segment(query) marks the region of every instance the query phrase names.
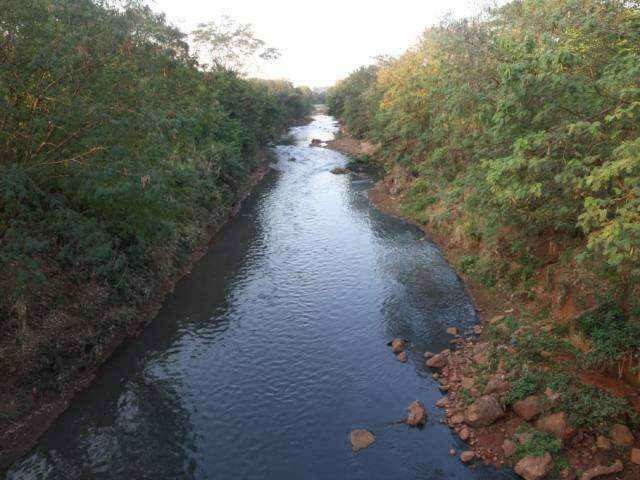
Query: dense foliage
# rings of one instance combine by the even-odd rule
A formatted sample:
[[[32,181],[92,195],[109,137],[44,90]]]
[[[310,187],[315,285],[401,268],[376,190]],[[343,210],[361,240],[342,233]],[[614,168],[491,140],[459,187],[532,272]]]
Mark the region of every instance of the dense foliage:
[[[468,258],[469,267],[483,273],[490,283],[507,277],[512,283],[527,280],[543,265],[560,264],[575,271],[581,279],[628,300],[640,283],[640,9],[638,1],[564,0],[518,0],[491,10],[476,18],[449,21],[425,31],[419,43],[395,60],[360,69],[329,91],[331,111],[343,119],[349,129],[381,143],[384,157],[407,172],[411,188],[404,198],[411,213],[425,221],[440,224],[453,222],[462,227],[466,236],[486,246],[479,258]]]
[[[147,301],[162,283],[172,276],[196,246],[206,238],[205,228],[225,216],[236,196],[258,165],[259,148],[279,135],[289,123],[310,113],[311,92],[285,82],[249,80],[221,67],[205,71],[189,51],[186,36],[139,2],[110,3],[90,0],[4,0],[0,13],[0,300],[2,396],[15,387],[4,374],[26,385],[43,373],[58,383],[70,362],[100,354],[101,343],[121,327],[135,324],[135,307]]]

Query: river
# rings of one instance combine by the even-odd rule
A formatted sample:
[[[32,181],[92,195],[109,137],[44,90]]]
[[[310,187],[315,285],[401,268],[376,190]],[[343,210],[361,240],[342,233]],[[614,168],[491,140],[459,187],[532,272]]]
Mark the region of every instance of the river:
[[[373,208],[366,195],[373,181],[349,175],[332,175],[330,170],[349,161],[342,153],[309,145],[311,138],[331,139],[338,127],[333,118],[317,114],[311,124],[291,129],[296,144],[276,146],[270,171],[211,244],[207,253],[167,299],[154,321],[137,337],[118,350],[100,370],[95,381],[75,398],[31,452],[9,470],[9,479],[394,479],[508,479],[514,474],[479,465],[468,467],[447,452],[465,447],[441,420],[444,413],[433,405],[442,396],[423,361],[423,353],[449,347],[448,325],[466,329],[476,322],[474,309],[461,282],[434,245],[416,228]],[[396,423],[405,416],[407,406],[417,398],[426,405],[430,419],[421,430]],[[368,449],[353,453],[349,443],[349,432],[356,427],[370,429],[377,441]],[[397,362],[386,343],[395,336],[411,340],[408,363]]]

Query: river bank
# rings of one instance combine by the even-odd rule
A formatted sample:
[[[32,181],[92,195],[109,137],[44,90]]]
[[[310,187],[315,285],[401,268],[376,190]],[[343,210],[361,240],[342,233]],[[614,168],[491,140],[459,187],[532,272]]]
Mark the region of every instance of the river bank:
[[[100,366],[106,362],[117,350],[136,338],[153,319],[157,314],[166,298],[174,289],[178,281],[190,274],[192,268],[204,255],[218,232],[239,210],[242,203],[269,170],[270,155],[266,147],[258,153],[258,165],[239,190],[234,201],[222,210],[205,225],[198,226],[200,241],[197,247],[179,264],[166,269],[172,273],[161,281],[148,302],[138,307],[130,316],[133,320],[123,328],[116,328],[110,336],[100,339],[101,347],[98,354],[89,361],[85,358],[79,357],[71,367],[73,371],[65,379],[59,390],[54,394],[48,393],[44,398],[39,395],[34,387],[32,402],[27,411],[20,412],[20,417],[3,426],[0,432],[0,472],[4,471],[16,460],[28,452],[42,435],[68,407],[76,395],[89,386],[99,373]],[[14,404],[19,401],[20,392],[16,392],[16,397],[5,397],[1,400],[7,404]],[[304,125],[312,121],[309,116],[294,122],[297,125]],[[116,305],[109,308],[118,309],[121,305]],[[90,297],[84,301],[92,302]]]
[[[420,230],[375,208],[365,196],[373,182],[363,176],[334,175],[330,171],[344,168],[350,159],[334,151],[310,145],[313,139],[329,140],[337,128],[333,118],[318,114],[311,125],[291,129],[289,143],[275,147],[277,161],[236,214],[218,234],[205,255],[167,298],[154,321],[132,342],[112,356],[89,387],[81,392],[30,452],[10,469],[9,480],[42,476],[50,479],[167,477],[195,479],[218,478],[261,479],[299,477],[328,478],[438,478],[466,480],[513,479],[512,472],[478,464],[470,469],[448,451],[463,445],[442,422],[433,404],[440,398],[439,387],[424,364],[423,354],[449,346],[448,325],[466,331],[475,321],[474,310],[462,284],[433,243],[426,241]],[[429,407],[425,427],[413,428],[398,421],[416,400]],[[375,435],[375,443],[362,451],[352,452],[349,432],[365,428]],[[397,361],[386,343],[392,338],[406,338],[405,362]]]
[[[552,297],[544,271],[537,274],[538,284],[531,289],[539,294],[527,302],[500,288],[489,288],[460,267],[468,256],[476,251],[465,241],[453,222],[447,227],[431,225],[414,217],[403,208],[404,192],[411,179],[396,165],[368,193],[370,200],[381,210],[418,226],[438,245],[451,265],[463,280],[475,303],[480,325],[467,332],[457,332],[451,340],[451,348],[439,353],[427,353],[425,359],[445,396],[435,404],[444,410],[447,423],[473,451],[476,458],[497,466],[511,464],[523,478],[541,478],[547,475],[570,479],[610,478],[607,474],[615,474],[618,479],[640,479],[640,452],[637,441],[625,423],[633,424],[640,407],[638,391],[615,375],[578,368],[567,337],[567,324],[575,323],[586,307],[573,300],[579,295],[569,290],[561,300]],[[375,158],[378,148],[364,141],[351,138],[347,132],[341,131],[340,141],[329,142],[329,147],[356,157]],[[523,380],[512,373],[526,371],[530,362],[544,365],[542,374]],[[547,305],[553,305],[551,316],[545,315]],[[560,286],[563,278],[559,276],[553,280]],[[557,367],[574,362],[567,370]],[[492,398],[499,400],[494,406]]]

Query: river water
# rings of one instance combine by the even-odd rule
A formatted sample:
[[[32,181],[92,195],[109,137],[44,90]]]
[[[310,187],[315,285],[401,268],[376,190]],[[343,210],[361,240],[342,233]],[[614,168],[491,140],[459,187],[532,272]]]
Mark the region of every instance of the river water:
[[[338,128],[332,117],[317,114],[311,124],[291,129],[297,144],[274,147],[275,159],[267,176],[218,235],[190,275],[180,281],[150,326],[111,358],[88,389],[80,393],[33,450],[9,471],[9,479],[392,479],[507,479],[513,474],[478,465],[469,468],[447,452],[464,447],[441,421],[443,413],[433,405],[442,396],[423,361],[423,353],[448,347],[447,325],[466,329],[476,321],[474,309],[459,279],[438,250],[418,229],[373,208],[366,195],[373,181],[353,176],[330,174],[330,170],[349,161],[342,153],[308,145],[312,138],[330,139]],[[425,403],[430,417],[422,430],[396,423],[416,398]],[[376,435],[376,442],[368,449],[355,453],[350,450],[349,433],[353,428],[367,428]],[[394,336],[411,340],[407,364],[397,362],[386,344]]]

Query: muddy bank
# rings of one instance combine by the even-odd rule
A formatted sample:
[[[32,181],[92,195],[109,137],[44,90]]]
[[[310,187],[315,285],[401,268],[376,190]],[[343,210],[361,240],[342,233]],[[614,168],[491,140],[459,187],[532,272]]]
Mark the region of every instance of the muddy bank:
[[[257,184],[263,179],[269,168],[270,155],[266,149],[259,153],[260,164],[239,192],[235,201],[228,209],[226,215],[218,216],[207,225],[202,233],[204,239],[179,267],[176,274],[171,278],[161,283],[152,296],[149,302],[137,309],[136,314],[137,324],[129,326],[125,331],[118,329],[100,350],[100,355],[87,365],[83,359],[78,359],[77,371],[71,374],[71,378],[65,380],[60,391],[55,394],[48,394],[43,398],[38,398],[38,392],[34,389],[33,407],[22,418],[12,422],[0,432],[0,472],[4,471],[15,461],[31,449],[38,439],[69,406],[71,401],[77,393],[88,387],[99,372],[100,366],[116,351],[138,335],[155,317],[167,295],[171,293],[179,280],[190,273],[193,266],[206,252],[218,231],[237,213],[243,201]],[[13,403],[20,400],[12,398],[3,398],[2,402]],[[310,119],[302,119],[299,124],[309,123]]]

